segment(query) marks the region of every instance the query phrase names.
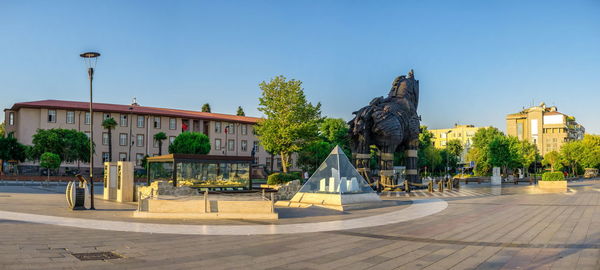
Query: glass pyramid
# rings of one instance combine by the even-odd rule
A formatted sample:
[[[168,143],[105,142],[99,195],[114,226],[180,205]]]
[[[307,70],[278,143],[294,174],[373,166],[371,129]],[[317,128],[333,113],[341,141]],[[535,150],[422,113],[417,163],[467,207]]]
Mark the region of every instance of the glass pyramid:
[[[348,194],[375,193],[369,185],[365,179],[361,176],[351,163],[339,146],[336,146],[325,160],[303,186],[299,191],[301,193],[313,193],[336,194]]]

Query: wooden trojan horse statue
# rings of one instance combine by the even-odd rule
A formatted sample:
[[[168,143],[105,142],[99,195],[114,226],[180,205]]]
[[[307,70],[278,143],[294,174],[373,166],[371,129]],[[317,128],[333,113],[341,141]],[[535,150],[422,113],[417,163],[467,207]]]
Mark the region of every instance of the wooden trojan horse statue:
[[[353,113],[355,117],[349,122],[349,132],[354,161],[357,169],[365,179],[371,182],[369,165],[370,155],[370,145],[376,145],[380,152],[380,183],[385,186],[391,186],[399,184],[393,182],[393,157],[395,152],[404,150],[406,155],[406,178],[409,183],[421,184],[418,176],[417,159],[417,150],[419,145],[420,119],[417,112],[419,93],[419,81],[414,79],[414,73],[412,69],[407,76],[403,75],[396,78],[387,97],[378,97],[372,100],[368,105]]]

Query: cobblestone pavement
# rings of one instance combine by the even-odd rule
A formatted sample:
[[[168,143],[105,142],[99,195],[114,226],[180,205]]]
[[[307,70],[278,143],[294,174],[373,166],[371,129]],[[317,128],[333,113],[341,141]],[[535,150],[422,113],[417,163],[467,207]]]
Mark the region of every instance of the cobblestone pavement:
[[[600,269],[600,180],[570,183],[570,192],[559,194],[539,194],[527,184],[503,187],[500,193],[491,193],[491,186],[463,187],[460,192],[476,191],[478,196],[439,197],[448,202],[448,208],[436,214],[410,221],[376,227],[326,232],[280,235],[202,236],[138,233],[73,228],[0,219],[0,269],[289,269]],[[98,211],[71,212],[64,209],[64,196],[51,189],[24,187],[0,186],[0,210],[60,216],[128,221],[135,204],[117,204],[98,200]],[[339,213],[323,210],[279,209],[286,213],[278,223],[313,222],[369,216],[409,206],[410,197],[382,194],[383,199],[396,201],[398,205],[388,208]],[[98,252],[113,252],[123,258],[81,261],[71,254]],[[250,221],[155,221],[151,222],[198,224],[257,224]]]

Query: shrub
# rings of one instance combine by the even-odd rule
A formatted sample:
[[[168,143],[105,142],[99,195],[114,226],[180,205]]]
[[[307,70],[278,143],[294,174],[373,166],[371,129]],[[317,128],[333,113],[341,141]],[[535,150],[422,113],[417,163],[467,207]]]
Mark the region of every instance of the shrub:
[[[301,174],[298,172],[293,172],[289,173],[274,173],[268,176],[267,180],[267,184],[270,185],[276,185],[283,184],[290,181],[294,180],[301,179],[299,174]]]
[[[542,181],[564,181],[564,174],[561,172],[545,172],[542,176]]]

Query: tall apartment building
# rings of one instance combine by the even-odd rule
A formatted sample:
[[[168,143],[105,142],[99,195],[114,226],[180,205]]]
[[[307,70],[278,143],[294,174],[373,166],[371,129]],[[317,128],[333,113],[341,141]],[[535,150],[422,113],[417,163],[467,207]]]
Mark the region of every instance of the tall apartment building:
[[[481,127],[476,127],[473,125],[461,125],[455,124],[454,128],[442,129],[433,129],[429,130],[433,135],[432,142],[434,147],[442,149],[446,147],[447,142],[454,139],[457,139],[461,141],[463,146],[463,153],[461,156],[461,161],[465,161],[466,154],[472,146],[472,140],[475,134]]]
[[[528,108],[514,114],[509,114],[506,116],[507,130],[507,134],[511,136],[515,136],[520,140],[527,140],[536,145],[542,156],[547,152],[558,151],[565,142],[583,139],[585,128],[581,125],[577,123],[574,117],[558,112],[555,106],[546,107],[545,103],[539,104],[541,105]]]
[[[259,146],[259,141],[254,132],[254,126],[261,118],[175,109],[140,106],[136,104],[126,105],[93,103],[94,142],[96,146],[94,161],[94,170],[101,170],[103,162],[108,160],[108,131],[101,126],[103,120],[110,117],[114,118],[118,124],[112,131],[112,161],[121,160],[135,162],[139,168],[144,155],[154,156],[159,154],[159,143],[152,138],[156,133],[163,132],[167,135],[167,140],[162,143],[162,154],[168,154],[168,147],[181,132],[188,131],[201,132],[209,137],[211,144],[210,155],[250,156],[255,147],[255,162],[270,168],[272,163],[271,155]],[[5,124],[7,133],[13,132],[18,141],[26,145],[32,145],[32,137],[38,129],[50,129],[54,128],[73,129],[90,135],[90,122],[89,103],[85,102],[54,100],[44,100],[40,101],[15,103],[10,109],[5,109]],[[75,167],[80,166],[84,171],[87,164],[63,163],[62,167]],[[280,160],[275,156],[274,170],[281,170]],[[35,162],[25,162],[22,166],[38,167]]]

